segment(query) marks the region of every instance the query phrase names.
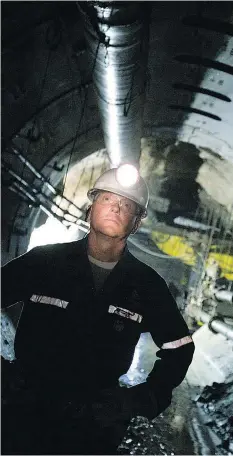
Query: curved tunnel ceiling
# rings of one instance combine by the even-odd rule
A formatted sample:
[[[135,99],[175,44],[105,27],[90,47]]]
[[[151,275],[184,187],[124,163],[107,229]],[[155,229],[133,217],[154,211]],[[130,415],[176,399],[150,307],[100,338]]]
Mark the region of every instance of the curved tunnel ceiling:
[[[88,58],[82,18],[75,2],[2,2],[2,57],[3,89],[2,128],[3,140],[2,157],[4,169],[2,184],[2,212],[3,262],[26,249],[35,214],[38,210],[38,193],[46,187],[47,195],[52,193],[45,184],[45,179],[54,187],[61,183],[68,170],[76,163],[93,153],[104,149],[104,142],[100,117],[93,85],[92,67]],[[221,158],[233,163],[233,75],[233,6],[231,2],[151,2],[148,65],[146,76],[146,89],[143,118],[142,165],[146,177],[151,162],[155,170],[155,164],[173,153],[169,148],[179,142],[192,144],[202,148],[203,162],[212,167],[210,156],[217,160]],[[35,187],[31,203],[24,186],[24,194],[18,190],[24,184],[18,178]],[[221,170],[228,183],[232,177],[230,164]],[[43,180],[26,165],[25,158],[36,171],[43,174]],[[11,192],[16,176],[18,192]],[[186,152],[188,165],[190,160],[191,150],[188,146]],[[199,173],[200,186],[204,182]],[[160,154],[160,160],[155,156]],[[20,160],[20,153],[24,159]]]

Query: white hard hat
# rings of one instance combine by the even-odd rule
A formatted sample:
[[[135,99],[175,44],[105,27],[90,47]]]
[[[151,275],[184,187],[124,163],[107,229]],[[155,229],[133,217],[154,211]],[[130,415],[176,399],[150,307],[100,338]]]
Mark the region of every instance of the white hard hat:
[[[98,178],[93,187],[88,191],[87,195],[92,202],[96,192],[100,191],[104,191],[111,192],[118,195],[125,197],[135,202],[142,210],[142,218],[146,217],[147,213],[147,209],[149,198],[149,191],[146,183],[142,177],[139,174],[137,170],[133,165],[123,164],[117,168],[113,168],[105,172]],[[121,172],[124,179],[126,176],[126,180],[121,179]],[[131,178],[133,178],[130,184]]]

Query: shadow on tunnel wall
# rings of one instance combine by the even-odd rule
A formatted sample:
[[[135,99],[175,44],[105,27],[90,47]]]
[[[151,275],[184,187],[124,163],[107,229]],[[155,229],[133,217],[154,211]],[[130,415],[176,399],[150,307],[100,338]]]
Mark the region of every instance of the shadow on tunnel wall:
[[[200,125],[203,121],[208,128],[208,121],[215,119],[217,131],[220,127],[221,120],[214,107],[207,107],[202,110],[193,108],[192,104],[197,94],[203,96],[203,100],[209,95],[213,101],[221,99],[225,103],[231,101],[224,93],[224,87],[218,85],[217,91],[209,90],[207,79],[204,91],[200,86],[208,69],[212,69],[212,75],[216,80],[220,79],[224,80],[224,75],[231,74],[233,70],[231,66],[218,61],[219,53],[227,52],[227,44],[229,36],[233,35],[233,27],[231,21],[233,10],[232,2],[222,2],[153,2],[152,6],[149,61],[148,98],[146,103],[144,116],[147,126],[174,126],[179,132],[190,114],[194,113],[200,117]]]
[[[194,219],[199,203],[199,195],[198,193],[200,186],[196,181],[199,169],[203,162],[199,155],[199,150],[192,144],[180,142],[178,145],[170,146],[165,163],[164,173],[165,177],[161,185],[160,196],[169,200],[169,207],[166,216],[166,223],[171,224],[176,217],[185,217]]]

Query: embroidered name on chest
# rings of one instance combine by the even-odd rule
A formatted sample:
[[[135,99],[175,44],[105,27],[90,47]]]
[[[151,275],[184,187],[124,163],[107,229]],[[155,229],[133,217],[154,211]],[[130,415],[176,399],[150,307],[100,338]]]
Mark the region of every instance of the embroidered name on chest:
[[[139,314],[120,307],[116,307],[112,305],[110,305],[108,311],[110,313],[127,318],[136,322],[141,323],[143,317]]]

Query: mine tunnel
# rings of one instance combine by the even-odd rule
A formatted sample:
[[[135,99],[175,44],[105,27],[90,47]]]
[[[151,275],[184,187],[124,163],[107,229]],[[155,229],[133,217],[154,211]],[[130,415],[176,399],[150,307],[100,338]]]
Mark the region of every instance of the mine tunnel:
[[[90,204],[86,193],[102,173],[123,163],[134,164],[148,185],[150,197],[147,214],[137,232],[128,238],[128,248],[133,255],[159,273],[165,280],[187,324],[195,345],[193,360],[183,381],[174,391],[171,406],[152,421],[140,415],[133,418],[118,449],[118,454],[233,454],[233,104],[233,2],[84,2],[26,2],[2,1],[2,266],[36,246],[80,240],[87,235],[89,228],[85,214]],[[15,394],[22,386],[16,378],[14,340],[24,303],[18,302],[1,312],[2,404],[11,404]],[[145,382],[155,362],[158,349],[149,333],[142,333],[136,346],[131,366],[119,379],[119,385],[129,388]],[[2,427],[3,454],[20,454],[11,445],[12,426]]]

